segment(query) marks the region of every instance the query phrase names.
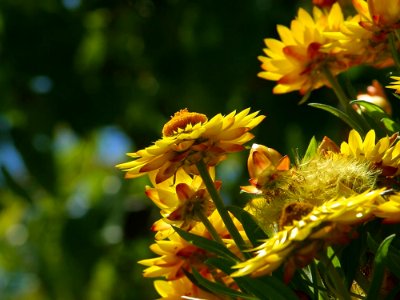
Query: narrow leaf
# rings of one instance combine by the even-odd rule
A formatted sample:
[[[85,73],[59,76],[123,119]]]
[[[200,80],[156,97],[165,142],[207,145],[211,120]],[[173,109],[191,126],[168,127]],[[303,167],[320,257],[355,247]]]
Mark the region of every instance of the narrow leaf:
[[[400,251],[392,245],[391,250],[388,254],[388,260],[391,263],[387,265],[387,266],[392,273],[398,278],[400,279]],[[372,237],[369,233],[367,236],[367,243],[370,250],[376,255],[379,245]]]
[[[389,118],[382,118],[381,121],[387,130],[391,133],[399,132],[400,130],[400,124],[396,122]]]
[[[239,259],[230,251],[223,245],[218,243],[218,242],[211,240],[205,238],[185,231],[179,228],[175,227],[174,228],[174,229],[182,238],[196,246],[200,248],[229,259],[236,261]]]
[[[376,253],[374,263],[373,276],[371,284],[367,294],[366,300],[379,299],[379,294],[380,290],[383,280],[384,275],[385,267],[387,263],[387,258],[389,250],[389,246],[396,235],[392,234],[384,239],[380,245]]]
[[[226,295],[232,297],[242,299],[257,300],[259,299],[255,297],[250,295],[247,295],[239,291],[231,289],[221,284],[222,283],[213,282],[203,277],[194,269],[193,270],[193,275],[195,279],[201,286],[215,294],[220,295]]]
[[[303,157],[302,162],[303,163],[307,162],[313,157],[314,157],[317,152],[318,146],[317,140],[316,139],[314,135],[311,140]]]
[[[260,278],[242,277],[242,284],[246,284],[248,290],[251,290],[259,299],[284,300],[297,300],[298,298],[297,296],[288,285],[284,284],[282,280],[279,279],[274,276],[265,276]]]
[[[229,206],[228,209],[240,222],[245,230],[246,234],[253,246],[254,247],[255,247],[261,243],[259,242],[268,238],[268,237],[255,220],[252,215],[243,209],[239,207],[235,206]]]
[[[363,129],[351,118],[345,113],[342,111],[338,109],[331,106],[319,103],[309,103],[308,105],[312,107],[318,108],[326,111],[330,113],[339,118],[347,124],[352,128],[361,133],[364,133]]]

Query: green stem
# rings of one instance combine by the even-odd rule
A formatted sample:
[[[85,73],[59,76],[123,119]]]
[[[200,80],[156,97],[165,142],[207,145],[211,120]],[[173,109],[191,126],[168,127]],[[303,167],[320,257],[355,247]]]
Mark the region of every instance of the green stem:
[[[204,225],[214,240],[223,245],[225,245],[224,244],[220,236],[217,232],[212,224],[207,217],[203,212],[201,208],[202,207],[194,207],[196,215]]]
[[[313,297],[314,295],[314,300],[318,300],[319,298],[320,291],[321,289],[319,287],[320,283],[320,279],[315,263],[315,259],[310,265],[310,269],[312,278],[313,290],[314,292]]]
[[[346,112],[348,109],[349,105],[349,101],[344,91],[334,75],[330,72],[329,68],[325,67],[321,69],[325,77],[329,82],[338,99],[340,104]]]
[[[339,101],[340,105],[345,113],[359,126],[355,128],[357,131],[362,130],[360,134],[364,135],[366,131],[366,128],[370,128],[369,127],[364,118],[355,111],[350,104],[349,100],[344,91],[342,87],[339,83],[336,77],[330,72],[329,68],[325,67],[322,71],[325,77],[329,82],[331,86]]]
[[[213,180],[211,178],[206,165],[203,161],[199,161],[196,165],[206,187],[210,195],[213,200],[217,210],[219,212],[220,216],[228,231],[238,247],[242,252],[245,257],[250,257],[249,253],[245,251],[246,249],[246,245],[244,241],[236,227],[233,222],[223,202],[223,201],[215,187]]]
[[[334,291],[333,291],[338,298],[338,299],[343,300],[351,300],[351,297],[349,291],[348,291],[342,278],[337,271],[332,262],[325,253],[323,253],[320,258],[320,262],[325,265],[326,270],[326,274],[334,286]]]
[[[400,59],[398,51],[396,45],[396,32],[392,32],[389,36],[389,46],[393,59],[398,70],[400,70]]]

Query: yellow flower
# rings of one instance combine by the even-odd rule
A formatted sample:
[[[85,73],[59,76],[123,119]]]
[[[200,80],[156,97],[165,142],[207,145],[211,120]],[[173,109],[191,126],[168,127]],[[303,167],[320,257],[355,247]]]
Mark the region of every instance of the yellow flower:
[[[209,257],[206,251],[195,246],[180,237],[177,233],[173,233],[165,240],[156,241],[156,243],[151,245],[150,249],[160,257],[141,260],[138,263],[149,267],[144,270],[144,277],[158,277],[162,276],[169,280],[173,280],[182,277],[184,274],[183,270],[189,271],[193,267],[202,272],[207,270],[207,266],[204,265],[204,260]]]
[[[223,299],[201,289],[190,281],[187,277],[182,277],[175,280],[168,281],[162,280],[155,280],[154,285],[156,290],[161,297],[158,299],[165,300],[172,300],[183,299],[183,296],[185,296],[189,299],[207,299],[214,300]]]
[[[344,19],[339,3],[335,3],[328,12],[324,10],[314,7],[312,16],[302,8],[300,8],[296,19],[291,22],[290,29],[278,24],[277,29],[281,40],[271,39],[265,39],[265,43],[267,47],[264,51],[267,56],[260,56],[259,59],[262,63],[262,67],[263,71],[258,74],[261,78],[269,80],[277,81],[277,85],[274,87],[273,92],[279,94],[299,90],[302,95],[312,90],[329,84],[322,73],[322,69],[327,68],[334,76],[346,70],[349,66],[350,61],[337,49],[331,46],[333,40],[325,36],[324,32],[339,32]]]
[[[202,114],[188,112],[187,110],[182,110],[176,113],[168,123],[166,123],[163,129],[163,137],[157,141],[151,146],[128,155],[134,158],[135,160],[117,165],[118,168],[126,171],[126,178],[136,178],[152,171],[157,170],[155,181],[157,184],[175,175],[178,169],[182,168],[189,174],[198,174],[196,163],[202,160],[209,166],[214,166],[224,159],[227,153],[237,152],[244,149],[243,145],[254,137],[249,131],[259,124],[265,117],[257,112],[249,114],[250,109],[245,109],[239,113],[233,112],[226,116],[219,114],[209,120]]]
[[[358,14],[349,18],[344,22],[339,31],[325,33],[325,36],[334,40],[333,45],[344,52],[348,56],[352,57],[353,65],[364,64],[368,64],[378,68],[383,68],[393,65],[394,62],[389,49],[388,44],[387,31],[383,30],[379,27],[375,26],[369,10],[367,2],[360,0],[353,0],[353,4]]]
[[[348,142],[344,142],[341,144],[340,151],[344,155],[366,160],[370,161],[377,168],[382,169],[382,176],[394,176],[399,174],[400,160],[400,143],[395,143],[397,135],[382,138],[375,144],[375,130],[370,130],[363,141],[359,133],[352,129],[349,135]]]
[[[389,200],[379,205],[375,214],[377,217],[384,218],[384,223],[399,223],[400,221],[400,194],[396,193],[396,194],[389,196]]]
[[[242,186],[241,189],[245,192],[256,194],[261,194],[263,189],[266,188],[266,185],[274,181],[279,177],[281,173],[288,171],[290,166],[290,160],[288,156],[283,156],[275,150],[267,147],[263,145],[253,144],[249,154],[248,160],[247,164],[250,177],[251,186]]]
[[[367,0],[369,1],[361,0],[353,0],[353,4],[356,9],[362,17],[361,26],[369,30],[374,31],[380,31],[384,33],[400,28],[400,0]]]
[[[395,93],[400,94],[400,76],[391,76],[391,79],[396,80],[391,83],[389,84],[391,85],[385,86],[388,88],[395,89]]]
[[[312,209],[310,213],[297,220],[292,220],[292,225],[286,226],[255,249],[256,256],[244,262],[238,264],[233,268],[238,269],[232,276],[242,276],[250,274],[253,276],[259,276],[271,273],[284,263],[285,265],[285,280],[289,281],[296,268],[302,268],[312,261],[319,251],[332,244],[345,243],[354,237],[353,227],[374,217],[373,213],[376,209],[376,206],[384,201],[380,194],[383,190],[376,190],[371,192],[367,192],[347,198],[344,197],[332,200]]]
[[[139,263],[148,267],[144,271],[144,277],[157,277],[162,276],[169,280],[173,280],[182,277],[184,274],[183,270],[190,271],[193,267],[202,274],[207,274],[209,270],[204,261],[213,255],[206,251],[195,246],[189,242],[183,239],[175,232],[165,239],[157,241],[149,247],[159,257],[139,261]],[[208,219],[228,248],[235,254],[239,254],[239,250],[232,240],[225,226],[222,221],[218,211],[215,210]],[[204,224],[199,222],[189,232],[211,240],[211,236]],[[245,235],[238,221],[234,219],[235,224],[242,235]]]
[[[193,178],[182,169],[179,169],[176,173],[175,178],[170,178],[158,184],[155,183],[156,172],[150,172],[149,176],[154,187],[146,186],[146,194],[161,210],[161,214],[164,218],[163,220],[168,224],[177,226],[185,230],[190,230],[199,220],[198,213],[208,216],[212,213],[215,207],[211,198],[200,176],[195,175]],[[159,221],[151,228],[157,232],[156,239],[166,236],[169,232],[173,232],[169,226],[163,226]],[[221,185],[221,181],[215,181],[217,191]],[[214,178],[214,168],[210,168],[211,177]],[[164,232],[166,229],[168,232]]]
[[[329,138],[325,138],[314,155],[308,157],[289,169],[289,161],[283,164],[284,160],[277,152],[267,153],[268,148],[257,147],[251,152],[249,160],[249,172],[255,177],[249,181],[254,185],[241,189],[259,195],[248,203],[245,209],[254,215],[263,230],[270,234],[279,230],[291,220],[294,216],[301,215],[313,208],[321,205],[327,201],[341,196],[347,197],[370,190],[375,189],[377,180],[381,172],[373,168],[371,163],[363,158],[362,160],[339,153],[339,148]]]

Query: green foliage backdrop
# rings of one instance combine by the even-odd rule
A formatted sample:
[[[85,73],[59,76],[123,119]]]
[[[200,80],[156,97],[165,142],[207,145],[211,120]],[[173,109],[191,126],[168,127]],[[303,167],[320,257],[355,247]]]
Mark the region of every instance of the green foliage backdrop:
[[[114,165],[126,160],[124,153],[145,147],[159,137],[162,126],[176,110],[185,108],[212,116],[250,107],[268,116],[257,130],[255,142],[263,143],[285,153],[303,152],[312,135],[335,137],[342,124],[331,116],[309,107],[297,105],[301,97],[295,93],[277,96],[271,94],[273,84],[258,78],[259,66],[258,55],[262,54],[263,38],[276,35],[275,24],[288,24],[301,2],[264,0],[240,1],[129,0],[123,1],[45,0],[37,1],[1,0],[0,8],[0,299],[152,299],[156,297],[151,281],[142,278],[142,268],[135,261],[153,256],[148,249],[152,239],[149,227],[159,217],[142,191],[147,179],[126,182]],[[221,165],[224,195],[227,201],[239,201],[238,183],[246,184],[245,166],[246,152],[232,157]],[[317,101],[329,103],[334,95],[324,89],[313,94]]]

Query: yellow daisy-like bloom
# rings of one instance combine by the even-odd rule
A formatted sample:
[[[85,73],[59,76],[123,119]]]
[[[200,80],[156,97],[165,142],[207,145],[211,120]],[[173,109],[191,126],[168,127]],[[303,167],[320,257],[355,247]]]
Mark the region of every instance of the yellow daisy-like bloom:
[[[342,154],[360,159],[365,159],[373,163],[374,167],[381,169],[383,176],[394,176],[399,174],[400,160],[400,144],[396,142],[397,134],[390,137],[385,137],[381,139],[375,144],[375,130],[370,130],[363,141],[359,133],[352,129],[349,135],[348,142],[344,142],[341,144],[340,151]]]
[[[194,284],[186,277],[182,277],[175,280],[170,281],[160,280],[155,280],[154,285],[156,290],[161,297],[160,300],[172,300],[183,299],[184,296],[192,299],[200,299],[219,300],[223,299],[201,289]]]
[[[126,178],[136,178],[152,171],[157,170],[155,181],[158,184],[171,177],[176,173],[179,168],[183,168],[188,174],[198,174],[196,163],[203,161],[209,166],[214,166],[224,159],[227,153],[237,152],[244,149],[243,145],[254,137],[249,131],[259,124],[266,117],[256,112],[249,114],[250,110],[249,108],[237,113],[235,111],[226,116],[219,114],[209,120],[202,114],[189,112],[185,109],[178,112],[173,116],[171,120],[164,125],[163,132],[163,137],[157,141],[151,146],[128,155],[134,158],[135,160],[117,165],[118,168],[126,171]]]
[[[360,25],[367,29],[371,31],[379,32],[379,31],[384,33],[400,28],[400,0],[367,0],[369,1],[361,0],[353,0],[353,4],[356,9],[362,18]]]
[[[233,277],[246,275],[259,276],[271,273],[284,263],[285,265],[285,280],[289,281],[296,268],[302,268],[312,261],[320,250],[324,249],[329,245],[348,242],[354,236],[355,232],[353,227],[374,217],[373,213],[376,209],[377,205],[384,201],[380,195],[383,190],[375,190],[377,191],[368,192],[347,198],[341,198],[328,201],[322,205],[312,209],[310,213],[304,216],[299,220],[293,220],[292,225],[283,227],[284,228],[255,249],[256,256],[244,262],[237,264],[234,268],[238,270],[232,274]]]
[[[249,154],[248,160],[247,164],[250,177],[250,186],[242,186],[241,190],[248,193],[257,194],[262,194],[263,189],[267,187],[266,185],[274,181],[283,173],[289,170],[290,164],[290,160],[288,156],[283,156],[275,150],[262,145],[257,144],[253,144]]]
[[[198,216],[200,212],[203,216],[209,216],[215,208],[214,204],[200,176],[196,176],[192,177],[186,173],[183,169],[179,169],[176,173],[175,178],[170,178],[159,184],[155,183],[156,172],[151,172],[149,177],[155,187],[146,186],[146,194],[161,210],[161,214],[164,218],[164,222],[181,228],[185,230],[189,230],[200,220]],[[156,239],[165,238],[168,234],[174,231],[168,226],[164,226],[160,220],[153,225],[152,229],[157,232]],[[215,181],[217,191],[221,185],[221,181]],[[214,178],[214,168],[210,168],[211,177]]]
[[[158,257],[139,261],[139,263],[149,267],[144,270],[144,277],[157,277],[162,276],[169,280],[174,280],[183,276],[184,274],[183,270],[190,271],[193,267],[202,274],[206,274],[209,270],[204,261],[212,255],[206,251],[195,246],[189,242],[183,239],[175,232],[167,237],[167,239],[155,241],[157,242],[151,245],[150,249],[160,257]],[[228,248],[235,254],[239,254],[239,251],[230,236],[216,209],[211,215],[209,219],[218,234],[226,244]],[[202,223],[197,223],[189,232],[206,238],[211,240],[211,235]],[[238,221],[234,218],[234,222],[243,236],[244,234],[243,230],[240,226]]]
[[[388,31],[381,26],[376,25],[370,12],[369,3],[373,7],[372,1],[368,3],[362,0],[353,0],[354,7],[358,13],[354,16],[349,18],[344,22],[339,31],[333,32],[325,33],[326,37],[336,40],[333,44],[347,55],[351,56],[354,65],[363,64],[371,65],[378,68],[382,68],[390,66],[394,63],[391,53],[388,46]]]
[[[344,56],[339,49],[332,47],[333,40],[325,35],[326,32],[339,32],[344,19],[339,3],[335,3],[329,11],[322,10],[317,7],[314,7],[312,16],[302,8],[300,8],[296,19],[291,22],[290,29],[278,24],[277,29],[281,40],[271,39],[265,39],[265,43],[267,47],[264,51],[267,56],[260,56],[259,59],[262,63],[262,68],[265,71],[258,73],[259,77],[269,80],[277,81],[277,85],[274,87],[273,92],[279,94],[299,90],[302,95],[312,90],[330,84],[322,73],[322,69],[327,68],[334,76],[344,71],[350,66],[351,60]]]
[[[400,221],[400,195],[399,193],[389,196],[389,200],[388,201],[383,203],[378,206],[376,211],[375,214],[377,217],[384,218],[384,223],[399,223]]]
[[[394,89],[395,91],[395,93],[400,94],[400,76],[391,76],[391,79],[396,80],[392,82],[391,81],[390,85],[386,86],[387,88]]]
[[[192,267],[196,268],[200,272],[207,271],[207,267],[203,263],[208,256],[206,251],[195,246],[183,239],[176,233],[168,235],[168,239],[158,241],[150,246],[150,249],[160,257],[158,257],[139,261],[138,263],[149,267],[144,270],[144,277],[158,277],[162,276],[169,280],[174,280],[183,276],[185,276],[183,270],[190,271]]]

